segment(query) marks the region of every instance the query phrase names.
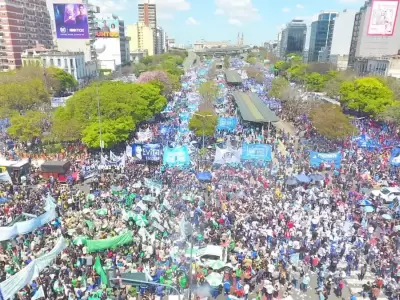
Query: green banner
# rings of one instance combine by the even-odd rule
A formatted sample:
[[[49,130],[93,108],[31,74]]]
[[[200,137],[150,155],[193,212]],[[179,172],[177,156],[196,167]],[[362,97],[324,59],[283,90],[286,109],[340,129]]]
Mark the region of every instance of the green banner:
[[[87,240],[86,242],[87,250],[90,254],[92,252],[101,251],[107,249],[113,249],[130,243],[133,241],[132,232],[127,232],[123,234],[112,238],[107,239],[93,240]]]
[[[101,261],[99,256],[97,256],[96,259],[94,266],[94,269],[99,276],[100,276],[102,284],[107,285],[108,279],[107,281],[107,276],[102,266]]]

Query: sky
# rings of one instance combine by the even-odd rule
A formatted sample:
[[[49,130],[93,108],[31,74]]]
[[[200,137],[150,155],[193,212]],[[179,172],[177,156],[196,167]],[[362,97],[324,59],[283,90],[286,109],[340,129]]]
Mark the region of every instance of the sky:
[[[244,44],[249,45],[262,45],[263,42],[276,39],[278,31],[294,18],[300,18],[310,24],[320,11],[342,11],[346,9],[353,9],[358,10],[366,0],[284,0],[280,1],[272,0],[149,0],[157,5],[157,19],[158,25],[164,28],[170,38],[176,38],[176,43],[185,44],[191,44],[202,39],[209,41],[229,41],[236,44],[238,32],[244,33]],[[138,18],[137,4],[148,0],[90,0],[90,3],[100,6],[101,12],[112,12],[124,20],[126,24],[132,24],[137,22]]]

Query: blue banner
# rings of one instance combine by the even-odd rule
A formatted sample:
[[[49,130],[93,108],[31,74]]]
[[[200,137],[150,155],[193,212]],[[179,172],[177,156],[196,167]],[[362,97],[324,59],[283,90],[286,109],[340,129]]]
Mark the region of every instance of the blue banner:
[[[236,128],[237,123],[237,119],[234,117],[219,117],[217,127],[218,130],[225,130],[233,132]]]
[[[341,154],[340,152],[326,153],[322,153],[311,151],[310,154],[310,165],[317,168],[319,167],[321,163],[323,163],[330,166],[333,162],[334,164],[336,169],[340,169],[341,159]]]
[[[180,146],[178,147],[170,148],[168,147],[164,148],[163,163],[165,165],[169,167],[181,166],[185,166],[190,165],[190,158],[189,151],[187,146]]]
[[[371,149],[380,147],[380,145],[378,141],[372,138],[365,134],[363,134],[359,136],[353,138],[353,142],[354,140],[360,148],[366,148]]]
[[[143,147],[143,156],[144,160],[153,161],[160,161],[162,157],[162,148],[160,144],[145,144]]]
[[[251,144],[243,143],[242,146],[242,154],[241,158],[244,160],[250,160],[267,161],[271,161],[272,159],[272,149],[270,145],[264,144]]]
[[[141,160],[155,161],[159,161],[162,157],[162,146],[159,144],[132,144],[132,157]]]
[[[395,148],[391,151],[390,164],[393,166],[400,166],[400,148]]]

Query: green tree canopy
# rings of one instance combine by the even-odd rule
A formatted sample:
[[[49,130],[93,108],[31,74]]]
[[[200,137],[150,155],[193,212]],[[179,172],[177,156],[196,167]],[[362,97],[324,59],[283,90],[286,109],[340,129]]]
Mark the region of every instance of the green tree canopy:
[[[48,83],[50,84],[54,94],[59,95],[59,94],[68,90],[72,90],[76,88],[78,84],[77,80],[70,74],[59,68],[53,67],[51,67],[46,70],[47,77],[46,78]]]
[[[204,132],[205,137],[206,136],[212,136],[214,135],[217,124],[218,118],[212,111],[199,111],[190,119],[189,126],[190,130],[191,130],[198,136],[202,136]]]
[[[384,112],[387,107],[394,104],[394,97],[393,93],[383,80],[373,77],[365,77],[363,78],[359,78],[352,81],[347,81],[342,84],[340,90],[340,101],[347,107],[354,110],[367,113],[371,115],[376,115]]]
[[[246,63],[247,62],[252,65],[256,64],[257,60],[255,57],[247,57],[246,59]]]
[[[217,84],[213,81],[209,80],[211,81],[207,81],[201,84],[198,90],[198,91],[204,102],[205,102],[209,105],[213,105],[218,95],[219,91]]]
[[[351,124],[350,120],[341,110],[340,106],[332,104],[321,104],[311,110],[310,114],[310,118],[312,121],[313,126],[319,134],[329,139],[336,140],[342,140],[350,136],[357,134],[357,128]]]
[[[304,82],[306,76],[308,71],[308,65],[306,64],[297,64],[292,66],[286,71],[287,75],[287,77],[291,80],[289,81],[300,82]]]
[[[307,74],[305,77],[306,85],[308,89],[312,91],[319,92],[324,88],[325,82],[325,77],[319,73],[313,72],[314,73]]]
[[[45,117],[44,113],[39,112],[35,111],[28,111],[23,115],[16,113],[12,116],[10,120],[11,126],[7,130],[8,134],[13,138],[20,141],[26,142],[31,141],[35,138],[42,137],[43,135],[43,121]]]
[[[273,79],[271,89],[270,89],[268,94],[270,97],[274,97],[282,100],[284,91],[289,88],[290,85],[287,79],[283,77],[277,77]]]
[[[74,140],[80,138],[91,147],[99,147],[100,143],[98,117],[98,99],[100,103],[100,112],[102,128],[102,136],[105,146],[109,147],[119,142],[126,140],[127,136],[134,130],[137,123],[150,118],[163,110],[167,102],[166,98],[160,94],[160,88],[155,84],[150,83],[140,84],[135,84],[119,82],[104,82],[93,84],[75,93],[67,102],[65,107],[60,107],[54,112],[52,122],[52,138],[62,141]],[[72,127],[64,132],[63,130],[67,126]]]
[[[230,65],[230,61],[229,56],[226,55],[224,58],[224,67],[225,69],[229,69]]]

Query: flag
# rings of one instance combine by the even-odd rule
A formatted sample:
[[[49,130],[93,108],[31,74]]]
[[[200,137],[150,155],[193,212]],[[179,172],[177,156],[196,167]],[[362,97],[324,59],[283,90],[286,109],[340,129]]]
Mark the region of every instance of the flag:
[[[41,298],[45,298],[45,296],[44,291],[42,286],[40,286],[38,290],[35,293],[31,299],[32,300],[40,299]]]
[[[100,276],[102,284],[107,285],[108,279],[107,281],[107,276],[103,268],[101,263],[99,255],[98,257],[97,255],[96,260],[94,266],[94,268],[97,274]]]

